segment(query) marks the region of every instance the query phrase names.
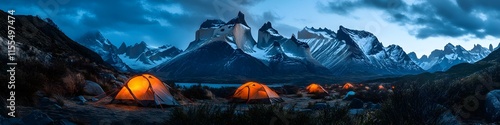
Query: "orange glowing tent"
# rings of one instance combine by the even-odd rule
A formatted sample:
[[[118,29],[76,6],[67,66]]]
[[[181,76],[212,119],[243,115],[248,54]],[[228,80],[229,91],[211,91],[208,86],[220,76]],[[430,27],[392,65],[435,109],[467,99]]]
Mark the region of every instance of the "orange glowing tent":
[[[321,86],[317,84],[313,83],[311,84],[310,85],[306,87],[306,91],[311,94],[328,94],[328,92]]]
[[[271,104],[275,103],[284,102],[283,101],[278,94],[269,88],[268,86],[254,82],[247,82],[239,87],[235,92],[232,97],[232,102],[241,103],[241,102],[246,103],[266,103]]]
[[[344,84],[345,85],[341,88],[345,90],[351,89],[354,89],[354,87],[351,83],[348,83]]]
[[[174,98],[171,94],[167,86],[161,80],[156,77],[150,74],[143,74],[141,75],[137,75],[129,79],[115,97],[113,101],[124,102],[131,102],[129,101],[135,102],[142,106],[163,105],[180,105]]]

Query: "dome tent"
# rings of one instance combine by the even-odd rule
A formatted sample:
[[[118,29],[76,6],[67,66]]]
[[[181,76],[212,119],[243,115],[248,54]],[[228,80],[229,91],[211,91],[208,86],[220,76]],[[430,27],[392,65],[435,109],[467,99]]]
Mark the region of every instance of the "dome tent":
[[[237,89],[232,97],[232,102],[241,103],[263,103],[272,104],[276,103],[283,102],[283,101],[278,94],[269,88],[268,86],[254,82],[248,82],[242,85]]]
[[[311,84],[310,85],[306,87],[306,91],[310,94],[319,94],[317,95],[322,94],[328,94],[328,93],[322,86],[318,84],[313,83]]]
[[[133,102],[143,106],[169,105],[180,105],[174,98],[171,94],[168,88],[168,85],[163,84],[161,80],[154,76],[150,74],[140,74],[142,75],[137,75],[129,79],[115,97],[112,102]]]

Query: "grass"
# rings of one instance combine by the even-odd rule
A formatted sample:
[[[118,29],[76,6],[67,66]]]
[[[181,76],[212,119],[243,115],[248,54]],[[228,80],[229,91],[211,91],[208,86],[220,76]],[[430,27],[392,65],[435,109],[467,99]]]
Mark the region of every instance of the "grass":
[[[340,124],[350,124],[357,120],[348,115],[348,108],[343,106],[337,105],[329,109],[314,111],[294,111],[294,106],[287,108],[284,106],[279,104],[275,105],[267,105],[257,104],[248,106],[248,110],[241,110],[237,108],[237,105],[218,105],[204,104],[202,105],[194,105],[183,107],[177,107],[172,111],[172,115],[166,124],[195,125],[204,125],[208,124],[219,125],[239,125],[237,124],[254,125],[269,124],[282,125],[286,124],[293,125],[308,125],[333,124],[331,125]],[[359,119],[363,117],[355,117]]]

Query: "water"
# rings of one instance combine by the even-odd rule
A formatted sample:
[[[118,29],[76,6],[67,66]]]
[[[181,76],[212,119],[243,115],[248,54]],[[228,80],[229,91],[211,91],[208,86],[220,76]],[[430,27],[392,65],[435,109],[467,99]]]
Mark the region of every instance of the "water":
[[[201,83],[202,86],[206,86],[211,88],[215,88],[230,87],[236,87],[236,88],[241,86],[243,84],[233,83]],[[197,85],[200,83],[174,83],[179,86],[188,88],[195,85]],[[288,85],[285,83],[275,83],[273,84],[265,84],[269,87],[282,87],[284,85]]]

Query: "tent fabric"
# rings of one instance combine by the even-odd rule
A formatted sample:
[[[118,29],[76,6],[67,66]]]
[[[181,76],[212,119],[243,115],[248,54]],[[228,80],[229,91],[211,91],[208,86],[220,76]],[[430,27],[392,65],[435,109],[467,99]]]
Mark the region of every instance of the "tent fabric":
[[[269,88],[268,86],[254,82],[247,82],[239,87],[235,92],[232,97],[232,102],[256,103],[266,103],[271,104],[275,103],[284,102],[283,101],[278,94]]]
[[[328,94],[328,92],[321,86],[317,84],[313,83],[306,87],[306,91],[310,94]]]
[[[119,101],[133,101],[143,106],[162,105],[180,105],[174,98],[165,84],[161,80],[154,76],[150,74],[141,74],[143,75],[138,75],[131,78],[125,84],[115,97],[114,100]]]
[[[354,89],[354,87],[351,83],[348,83],[344,84],[345,85],[341,88],[345,90],[351,89]]]

